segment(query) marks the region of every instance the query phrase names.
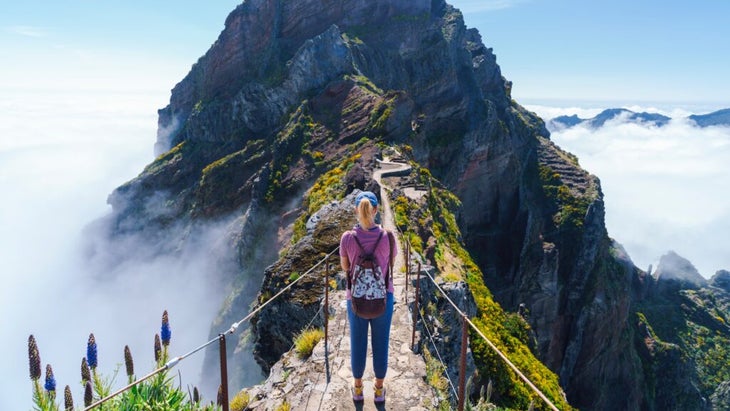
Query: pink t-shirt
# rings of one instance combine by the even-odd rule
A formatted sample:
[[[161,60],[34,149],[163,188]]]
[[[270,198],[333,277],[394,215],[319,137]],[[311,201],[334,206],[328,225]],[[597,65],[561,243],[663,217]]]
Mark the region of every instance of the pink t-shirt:
[[[357,261],[361,253],[357,243],[353,236],[356,235],[366,253],[372,250],[381,232],[383,236],[378,245],[377,249],[374,253],[378,266],[385,267],[385,273],[389,268],[389,256],[390,250],[389,239],[386,231],[379,226],[369,230],[364,230],[357,224],[353,229],[344,233],[341,237],[339,254],[348,258],[351,266]],[[388,292],[394,293],[393,281],[389,279]],[[397,248],[395,244],[393,246],[393,259],[397,254]],[[347,300],[351,299],[351,292],[347,289],[346,296]]]

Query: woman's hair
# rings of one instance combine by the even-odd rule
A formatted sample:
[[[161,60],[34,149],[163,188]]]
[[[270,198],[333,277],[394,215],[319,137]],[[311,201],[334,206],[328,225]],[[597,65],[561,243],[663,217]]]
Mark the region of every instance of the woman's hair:
[[[367,199],[362,199],[357,205],[356,209],[357,219],[361,227],[365,229],[368,229],[375,225],[375,221],[376,209]]]

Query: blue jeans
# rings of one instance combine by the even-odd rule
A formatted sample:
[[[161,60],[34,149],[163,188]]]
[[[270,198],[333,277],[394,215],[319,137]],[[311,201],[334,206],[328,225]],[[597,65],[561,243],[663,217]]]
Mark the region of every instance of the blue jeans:
[[[368,326],[370,326],[372,343],[373,359],[373,367],[376,378],[381,379],[385,378],[388,362],[388,357],[389,337],[394,305],[394,297],[392,293],[387,293],[386,306],[386,310],[384,314],[379,317],[369,320],[358,317],[352,310],[352,304],[350,300],[347,301],[347,305],[350,335],[351,357],[351,366],[354,378],[358,379],[362,378],[365,368],[368,343]]]

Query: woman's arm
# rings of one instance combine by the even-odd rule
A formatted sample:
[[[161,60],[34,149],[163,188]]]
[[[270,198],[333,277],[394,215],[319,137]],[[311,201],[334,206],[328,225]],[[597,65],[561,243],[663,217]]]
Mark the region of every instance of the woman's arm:
[[[341,256],[340,257],[340,261],[342,269],[346,272],[349,272],[350,266],[350,262],[347,256],[345,255]]]

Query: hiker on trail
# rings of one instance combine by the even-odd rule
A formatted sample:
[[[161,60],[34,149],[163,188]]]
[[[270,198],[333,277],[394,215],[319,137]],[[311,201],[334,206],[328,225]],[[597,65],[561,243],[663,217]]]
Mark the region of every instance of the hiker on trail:
[[[379,403],[385,402],[385,389],[383,385],[387,370],[389,337],[394,304],[392,274],[392,261],[396,254],[395,239],[391,233],[375,223],[378,201],[374,193],[364,190],[356,196],[355,205],[356,216],[359,223],[353,229],[343,233],[340,243],[340,257],[342,269],[347,273],[347,305],[350,334],[351,364],[354,381],[352,392],[353,400],[357,402],[364,400],[362,377],[365,369],[368,341],[368,327],[370,327],[375,378],[374,387],[374,402]]]

